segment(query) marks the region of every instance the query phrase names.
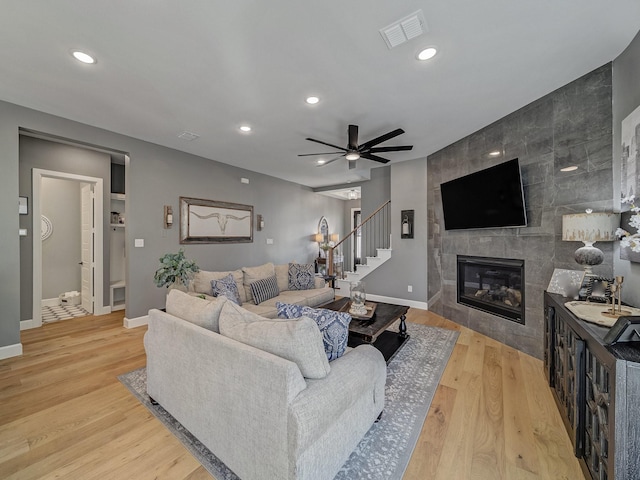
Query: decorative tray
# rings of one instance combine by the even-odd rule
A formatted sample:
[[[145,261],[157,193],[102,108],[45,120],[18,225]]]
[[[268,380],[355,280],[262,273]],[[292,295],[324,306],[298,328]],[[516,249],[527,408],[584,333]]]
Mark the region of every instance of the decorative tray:
[[[622,308],[622,312],[612,316],[609,312],[611,309],[611,305],[577,301],[565,302],[565,306],[578,317],[585,321],[607,327],[612,327],[620,316],[625,316],[640,315],[640,309],[623,305]]]
[[[349,302],[343,307],[342,311],[345,312],[350,313],[353,319],[364,320],[372,320],[373,316],[374,316],[377,305],[376,303],[372,302],[365,301],[365,307],[367,311],[367,315],[355,315],[349,312],[351,306],[351,302]]]

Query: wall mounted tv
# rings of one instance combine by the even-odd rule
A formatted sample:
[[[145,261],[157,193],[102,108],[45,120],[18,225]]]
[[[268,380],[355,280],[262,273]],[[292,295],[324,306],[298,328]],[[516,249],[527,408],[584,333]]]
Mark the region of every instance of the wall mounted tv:
[[[526,226],[527,222],[523,190],[519,163],[517,158],[498,165],[452,180],[441,184],[441,194],[443,207],[445,230],[491,228],[518,227]]]

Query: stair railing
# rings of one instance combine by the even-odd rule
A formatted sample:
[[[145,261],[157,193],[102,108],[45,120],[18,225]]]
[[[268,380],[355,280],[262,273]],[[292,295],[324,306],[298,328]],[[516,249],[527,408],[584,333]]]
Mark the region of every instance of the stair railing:
[[[367,256],[375,256],[376,248],[390,248],[391,231],[390,210],[390,200],[388,200],[357,226],[341,240],[327,250],[327,267],[328,275],[335,275],[335,265],[334,260],[338,257],[342,257],[342,272],[338,275],[341,279],[348,264],[355,272],[358,264],[363,264]]]

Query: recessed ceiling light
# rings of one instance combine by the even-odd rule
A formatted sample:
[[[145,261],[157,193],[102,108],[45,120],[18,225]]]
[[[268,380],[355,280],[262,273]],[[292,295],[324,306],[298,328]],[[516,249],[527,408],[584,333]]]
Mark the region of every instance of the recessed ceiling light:
[[[97,62],[94,57],[84,52],[77,50],[73,51],[72,52],[72,56],[77,60],[83,63],[88,64],[93,64],[97,63]]]
[[[501,155],[501,152],[497,150],[489,152],[489,156],[495,157]]]
[[[241,125],[239,128],[241,132],[247,133],[251,131],[253,129],[248,125]]]
[[[432,58],[436,55],[437,51],[435,47],[429,47],[420,51],[417,55],[418,60],[425,61],[423,60],[428,60]]]
[[[571,166],[560,169],[561,172],[569,172],[574,171],[578,169],[578,166],[574,166],[576,165],[572,166]]]
[[[320,100],[319,97],[315,96],[310,96],[306,98],[306,103],[313,105],[317,104]]]

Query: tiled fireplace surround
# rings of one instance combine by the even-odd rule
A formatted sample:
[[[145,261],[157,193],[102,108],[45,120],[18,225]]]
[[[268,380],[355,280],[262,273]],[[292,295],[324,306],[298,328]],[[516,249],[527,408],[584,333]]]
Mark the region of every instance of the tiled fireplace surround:
[[[612,161],[612,64],[607,64],[428,157],[428,286],[429,308],[445,317],[538,358],[542,358],[543,336],[543,293],[555,268],[580,269],[573,259],[573,253],[581,244],[561,241],[561,220],[563,214],[583,212],[588,206],[596,211],[611,211],[613,206]],[[529,226],[522,228],[451,231],[444,230],[440,192],[441,183],[513,158],[519,158],[522,171]],[[524,325],[456,303],[456,255],[523,259],[526,265],[524,281],[527,293]],[[612,275],[612,243],[598,243],[605,254],[604,263],[594,269],[595,274]],[[564,174],[560,169],[570,165],[578,165],[578,170]],[[492,150],[502,150],[502,156],[495,158],[487,156]],[[491,98],[478,100],[478,109]]]

